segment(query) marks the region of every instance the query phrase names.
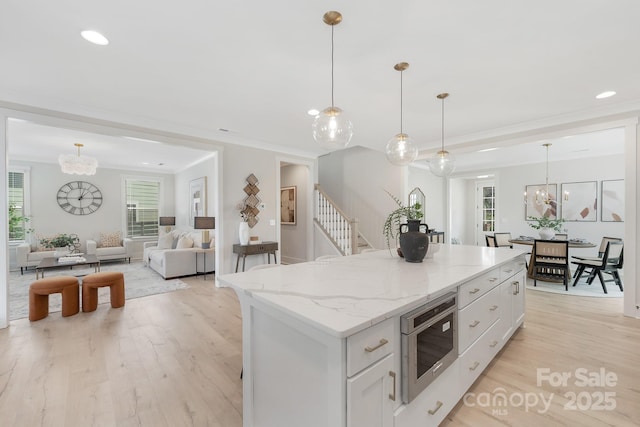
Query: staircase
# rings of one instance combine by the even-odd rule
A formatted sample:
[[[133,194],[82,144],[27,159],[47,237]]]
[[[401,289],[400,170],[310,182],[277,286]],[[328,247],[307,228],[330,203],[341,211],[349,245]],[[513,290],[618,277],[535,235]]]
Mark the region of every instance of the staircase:
[[[316,215],[314,221],[339,252],[345,256],[359,253],[364,249],[373,247],[359,232],[357,219],[352,219],[342,212],[318,184],[315,184],[315,211]]]

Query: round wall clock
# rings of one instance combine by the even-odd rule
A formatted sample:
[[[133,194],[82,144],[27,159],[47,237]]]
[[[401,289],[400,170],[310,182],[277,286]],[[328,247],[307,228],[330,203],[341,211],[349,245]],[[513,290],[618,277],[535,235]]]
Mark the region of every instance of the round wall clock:
[[[86,215],[95,212],[101,205],[103,200],[101,191],[94,185],[85,181],[73,181],[63,185],[58,191],[57,196],[57,201],[60,207],[67,212],[76,215]]]

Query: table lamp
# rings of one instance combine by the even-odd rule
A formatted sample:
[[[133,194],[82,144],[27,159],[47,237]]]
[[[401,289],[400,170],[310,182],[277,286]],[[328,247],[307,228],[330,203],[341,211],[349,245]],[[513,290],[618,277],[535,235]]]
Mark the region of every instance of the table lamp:
[[[175,216],[161,217],[163,216],[159,217],[159,225],[161,226],[165,226],[165,232],[168,233],[171,231],[171,226],[175,226],[176,222],[175,221]]]
[[[202,229],[202,248],[207,250],[210,246],[210,242],[209,229],[215,229],[215,217],[200,217],[196,216],[194,219],[194,229]]]

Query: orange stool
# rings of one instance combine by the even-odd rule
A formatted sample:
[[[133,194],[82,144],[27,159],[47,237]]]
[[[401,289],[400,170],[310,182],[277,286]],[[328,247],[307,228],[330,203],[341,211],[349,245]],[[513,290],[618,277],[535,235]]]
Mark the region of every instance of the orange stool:
[[[65,317],[77,314],[79,311],[79,287],[78,278],[71,276],[57,276],[37,280],[30,285],[29,292],[29,321],[35,321],[40,320],[48,316],[49,308],[49,295],[55,293],[61,293],[62,299],[62,316]]]
[[[125,305],[124,275],[120,272],[100,272],[86,275],[82,280],[82,312],[91,312],[97,310],[98,300],[98,287],[110,286],[110,299],[112,308],[118,308]]]

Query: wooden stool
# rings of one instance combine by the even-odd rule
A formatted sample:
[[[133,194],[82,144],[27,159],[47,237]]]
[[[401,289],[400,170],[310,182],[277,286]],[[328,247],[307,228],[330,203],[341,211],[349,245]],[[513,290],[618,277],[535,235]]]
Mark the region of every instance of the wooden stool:
[[[71,276],[59,276],[44,278],[31,283],[29,290],[29,321],[35,321],[40,320],[48,316],[49,308],[49,295],[55,293],[61,293],[62,299],[62,316],[65,317],[79,313],[79,287],[78,278]]]
[[[98,300],[98,287],[110,286],[110,299],[112,308],[118,308],[125,305],[124,275],[120,272],[100,272],[86,275],[82,280],[82,312],[91,312],[97,310]]]

